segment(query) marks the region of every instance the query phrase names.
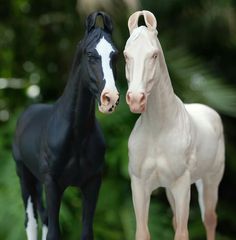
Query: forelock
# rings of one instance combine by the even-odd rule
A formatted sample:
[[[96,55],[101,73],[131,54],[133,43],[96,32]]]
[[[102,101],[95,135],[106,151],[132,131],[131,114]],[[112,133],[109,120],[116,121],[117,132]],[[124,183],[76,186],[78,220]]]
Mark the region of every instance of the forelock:
[[[100,39],[101,39],[104,34],[104,31],[100,28],[94,28],[94,29],[90,31],[88,35],[85,37],[84,42],[84,46],[86,47],[93,46],[94,44],[94,47],[99,40]]]
[[[135,40],[140,36],[146,31],[147,31],[147,27],[145,26],[141,26],[133,30],[132,34],[130,36],[127,41],[127,44],[129,44]]]

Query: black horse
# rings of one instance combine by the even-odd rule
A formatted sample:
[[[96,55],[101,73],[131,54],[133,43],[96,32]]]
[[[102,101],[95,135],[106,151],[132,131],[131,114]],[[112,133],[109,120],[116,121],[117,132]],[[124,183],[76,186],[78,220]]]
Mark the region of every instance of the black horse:
[[[93,218],[101,181],[101,176],[105,150],[104,138],[95,116],[95,99],[97,99],[100,111],[104,113],[112,113],[119,101],[119,95],[115,86],[115,64],[117,51],[111,40],[112,24],[110,17],[103,12],[96,12],[87,17],[86,24],[86,32],[84,38],[78,45],[68,82],[62,95],[54,104],[36,104],[29,107],[20,117],[17,124],[13,146],[13,156],[16,163],[17,173],[19,177],[26,214],[26,220],[25,224],[28,240],[37,240],[37,214],[38,212],[43,224],[43,239],[52,240],[60,240],[59,212],[62,195],[67,186],[76,186],[81,189],[83,201],[83,219],[82,240],[88,240],[93,239]],[[103,27],[97,27],[96,20],[99,15],[103,20]],[[43,205],[42,192],[45,187],[46,199],[46,210]]]

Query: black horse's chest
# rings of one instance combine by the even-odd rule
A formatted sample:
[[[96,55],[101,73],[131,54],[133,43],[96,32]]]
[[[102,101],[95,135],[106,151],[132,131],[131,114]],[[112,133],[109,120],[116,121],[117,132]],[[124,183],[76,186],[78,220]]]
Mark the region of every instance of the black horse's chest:
[[[71,147],[67,150],[70,154],[65,154],[65,159],[60,161],[65,162],[60,170],[56,169],[56,174],[60,174],[58,180],[60,185],[64,187],[71,186],[80,186],[84,183],[90,178],[99,173],[101,173],[104,161],[104,150],[105,152],[102,136],[100,136],[96,133],[93,133],[86,138],[79,147],[78,141],[71,142]]]
[[[63,186],[62,187],[62,188],[66,188],[68,186],[79,186],[82,179],[80,163],[79,159],[78,159],[73,156],[71,156],[68,160],[66,165],[63,168],[58,178],[59,185]]]

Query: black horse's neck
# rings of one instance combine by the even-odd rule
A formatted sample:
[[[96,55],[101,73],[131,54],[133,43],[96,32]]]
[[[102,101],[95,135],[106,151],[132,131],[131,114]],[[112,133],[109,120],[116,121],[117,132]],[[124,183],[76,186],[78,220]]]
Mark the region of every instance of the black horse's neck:
[[[71,127],[76,131],[73,131],[77,138],[83,138],[84,136],[94,124],[95,118],[95,100],[90,92],[86,86],[85,88],[85,82],[88,81],[88,76],[85,71],[81,64],[81,60],[80,45],[79,45],[75,54],[69,78],[66,86],[62,95],[59,99],[55,105],[55,109],[60,116],[71,124]]]

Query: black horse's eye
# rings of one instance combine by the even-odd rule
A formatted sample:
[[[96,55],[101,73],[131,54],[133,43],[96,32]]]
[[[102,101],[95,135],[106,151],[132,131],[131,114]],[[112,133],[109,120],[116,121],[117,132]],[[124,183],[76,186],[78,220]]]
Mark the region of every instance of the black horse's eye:
[[[88,52],[87,55],[90,62],[95,62],[101,58],[97,55],[91,52]]]
[[[87,56],[90,57],[92,57],[94,54],[91,52],[87,52]]]

